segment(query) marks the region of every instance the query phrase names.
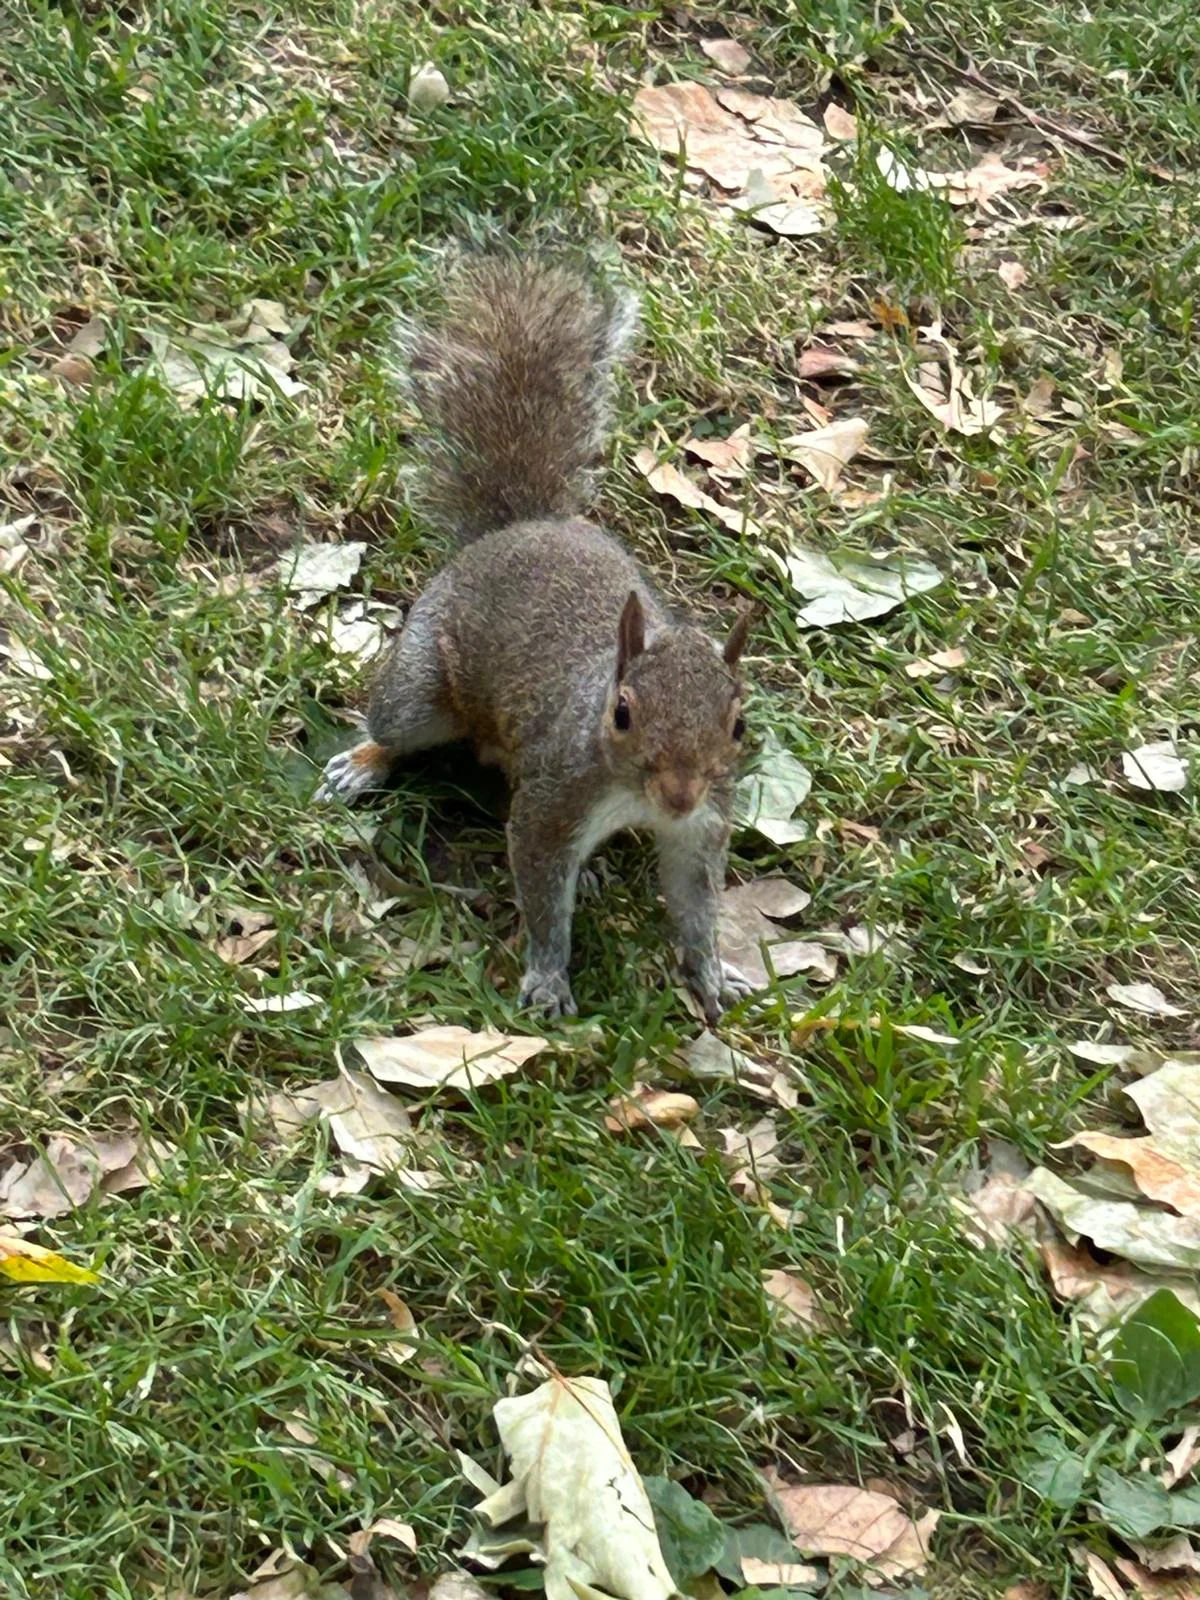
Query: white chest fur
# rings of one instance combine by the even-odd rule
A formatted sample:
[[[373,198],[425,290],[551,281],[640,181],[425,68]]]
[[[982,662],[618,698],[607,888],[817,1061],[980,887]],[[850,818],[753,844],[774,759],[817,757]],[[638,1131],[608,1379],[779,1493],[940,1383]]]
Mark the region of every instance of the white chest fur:
[[[652,831],[660,840],[683,840],[699,829],[705,828],[712,820],[711,809],[706,804],[685,818],[670,817],[644,797],[623,789],[612,789],[601,797],[590,810],[576,833],[575,842],[580,861],[585,861],[602,842],[613,834],[627,829]]]

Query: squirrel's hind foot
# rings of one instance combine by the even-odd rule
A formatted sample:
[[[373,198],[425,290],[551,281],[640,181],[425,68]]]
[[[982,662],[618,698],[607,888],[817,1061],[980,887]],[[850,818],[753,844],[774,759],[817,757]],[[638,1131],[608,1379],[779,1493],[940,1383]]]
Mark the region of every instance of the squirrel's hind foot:
[[[523,975],[519,999],[522,1007],[535,1010],[552,1019],[561,1016],[574,1016],[577,1010],[567,974],[563,971],[541,971],[530,969]]]
[[[350,801],[366,791],[383,786],[386,781],[392,761],[391,751],[369,739],[333,756],[326,765],[321,782],[313,798],[319,802],[335,799]]]

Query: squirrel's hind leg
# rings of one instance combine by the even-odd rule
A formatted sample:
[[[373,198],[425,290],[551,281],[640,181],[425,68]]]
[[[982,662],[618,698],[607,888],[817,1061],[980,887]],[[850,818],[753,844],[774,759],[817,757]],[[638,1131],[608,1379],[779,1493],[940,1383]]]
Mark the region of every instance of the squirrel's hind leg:
[[[437,635],[428,607],[417,601],[402,634],[383,663],[372,694],[367,719],[367,738],[328,761],[315,799],[351,799],[368,790],[384,786],[394,761],[406,755],[458,739],[466,732],[449,706],[449,691],[439,653]]]

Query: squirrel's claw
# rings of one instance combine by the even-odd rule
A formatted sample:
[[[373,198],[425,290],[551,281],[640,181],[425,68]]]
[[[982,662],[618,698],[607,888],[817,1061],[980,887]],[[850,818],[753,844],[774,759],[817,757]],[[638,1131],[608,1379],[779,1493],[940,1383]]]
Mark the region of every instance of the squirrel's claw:
[[[690,988],[702,1007],[707,1025],[716,1026],[725,1010],[737,1004],[755,991],[752,983],[736,968],[727,963],[715,960],[707,961],[699,969],[688,971],[685,966],[685,976]]]
[[[321,782],[314,795],[314,801],[321,802],[337,799],[350,801],[369,789],[379,787],[387,778],[387,764],[381,758],[384,753],[381,747],[370,741],[363,742],[332,757],[326,765]]]
[[[522,979],[519,999],[522,1007],[537,1010],[551,1019],[561,1016],[574,1016],[577,1010],[567,974],[563,972],[546,972],[529,969]]]

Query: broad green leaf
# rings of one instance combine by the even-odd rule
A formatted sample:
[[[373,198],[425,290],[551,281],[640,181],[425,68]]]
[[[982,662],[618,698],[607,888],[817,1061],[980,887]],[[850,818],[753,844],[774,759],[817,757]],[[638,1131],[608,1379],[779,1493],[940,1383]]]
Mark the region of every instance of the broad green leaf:
[[[643,1480],[654,1514],[655,1525],[664,1557],[677,1587],[681,1587],[691,1578],[706,1572],[720,1560],[725,1549],[726,1529],[707,1506],[693,1497],[679,1484],[663,1477],[648,1477]]]
[[[1171,1498],[1159,1481],[1147,1473],[1127,1478],[1110,1469],[1103,1468],[1097,1475],[1099,1487],[1099,1505],[1104,1522],[1114,1531],[1127,1539],[1142,1539],[1168,1524],[1172,1514]]]
[[[1176,1491],[1170,1495],[1170,1524],[1175,1527],[1182,1528],[1200,1527],[1200,1485],[1192,1485],[1185,1489]]]
[[[1112,1376],[1117,1395],[1126,1409],[1143,1423],[1168,1417],[1200,1396],[1200,1320],[1168,1289],[1160,1289],[1141,1305],[1123,1324],[1112,1347]]]
[[[1025,1473],[1025,1481],[1042,1499],[1061,1509],[1070,1509],[1077,1503],[1082,1493],[1086,1474],[1086,1462],[1082,1457],[1064,1450],[1056,1455],[1046,1455],[1031,1463]]]

